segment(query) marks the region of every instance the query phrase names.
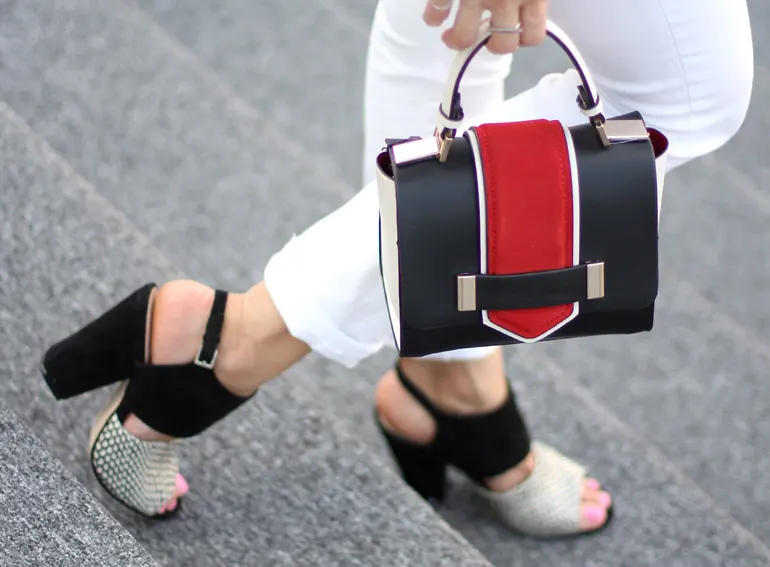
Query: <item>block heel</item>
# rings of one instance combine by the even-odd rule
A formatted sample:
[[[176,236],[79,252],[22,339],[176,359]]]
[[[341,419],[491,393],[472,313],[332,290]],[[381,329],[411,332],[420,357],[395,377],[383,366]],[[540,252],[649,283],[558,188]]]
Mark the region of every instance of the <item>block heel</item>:
[[[40,369],[47,384],[54,397],[59,400],[70,398],[129,378],[133,370],[135,362],[144,360],[148,325],[149,309],[156,287],[155,283],[148,283],[128,296],[108,311],[78,331],[55,344],[46,351],[41,362]]]
[[[156,286],[148,283],[79,331],[50,348],[43,358],[43,373],[54,396],[63,399],[116,382],[123,382],[105,408],[100,412],[92,429],[88,445],[92,469],[101,486],[115,499],[133,511],[152,518],[167,518],[171,513],[165,507],[175,495],[179,464],[173,443],[142,440],[130,434],[122,424],[132,414],[149,427],[172,438],[185,438],[197,435],[235,410],[252,397],[235,395],[222,385],[214,371],[224,320],[228,293],[216,289],[208,322],[196,359],[186,364],[156,365],[149,362],[150,317]]]
[[[395,435],[386,430],[378,418],[377,422],[405,482],[422,497],[427,500],[438,503],[442,502],[446,495],[446,463],[426,446],[414,444]]]

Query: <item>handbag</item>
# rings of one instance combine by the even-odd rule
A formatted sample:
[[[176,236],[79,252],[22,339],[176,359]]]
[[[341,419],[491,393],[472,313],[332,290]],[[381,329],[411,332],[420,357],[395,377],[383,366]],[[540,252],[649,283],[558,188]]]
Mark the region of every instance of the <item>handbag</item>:
[[[482,124],[457,135],[463,116],[459,87],[465,70],[491,36],[485,23],[475,44],[457,54],[449,76],[433,137],[388,140],[377,158],[377,181],[380,211],[380,271],[393,334],[400,356],[415,357],[462,348],[523,343],[601,335],[637,333],[652,330],[658,283],[658,228],[668,142],[662,133],[646,125],[639,111],[605,119],[598,93],[582,57],[562,29],[549,20],[546,33],[566,52],[579,76],[577,103],[587,123],[569,127],[552,120]]]

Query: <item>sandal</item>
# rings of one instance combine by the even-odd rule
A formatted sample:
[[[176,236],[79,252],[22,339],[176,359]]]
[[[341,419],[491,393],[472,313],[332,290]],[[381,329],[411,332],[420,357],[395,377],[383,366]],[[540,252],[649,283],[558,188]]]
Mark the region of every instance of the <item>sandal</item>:
[[[174,443],[142,440],[128,433],[122,425],[130,413],[154,430],[178,439],[195,436],[226,416],[253,396],[243,397],[233,394],[220,383],[213,370],[217,356],[228,293],[217,290],[201,347],[193,363],[177,365],[148,365],[151,313],[157,285],[150,283],[137,290],[91,323],[47,350],[41,364],[41,371],[54,397],[61,400],[122,381],[112,398],[99,414],[91,431],[88,447],[92,469],[101,486],[114,498],[132,510],[148,517],[166,517],[180,509],[166,510],[166,504],[174,495],[179,469]]]
[[[436,435],[430,444],[415,444],[387,430],[375,411],[375,418],[406,483],[425,499],[435,503],[443,501],[447,493],[446,471],[447,465],[455,466],[472,480],[479,494],[484,497],[505,524],[520,534],[540,538],[571,537],[595,533],[605,528],[612,517],[612,505],[607,510],[607,520],[596,530],[580,530],[580,521],[583,483],[587,476],[584,468],[547,445],[530,441],[529,433],[517,406],[514,393],[508,385],[508,398],[501,407],[489,413],[470,415],[451,415],[438,408],[410,381],[396,364],[396,375],[405,389],[432,417],[436,426]],[[535,464],[530,476],[505,492],[495,492],[486,487],[484,480],[498,475],[516,466],[530,453],[534,452]]]

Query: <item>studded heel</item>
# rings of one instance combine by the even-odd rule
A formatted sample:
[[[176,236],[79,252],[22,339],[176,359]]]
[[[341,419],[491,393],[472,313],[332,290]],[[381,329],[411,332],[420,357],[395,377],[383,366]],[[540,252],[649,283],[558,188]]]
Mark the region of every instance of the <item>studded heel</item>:
[[[195,360],[189,364],[173,365],[148,365],[150,311],[156,288],[154,284],[147,284],[87,326],[48,349],[40,367],[54,396],[62,400],[111,383],[122,381],[110,400],[97,417],[90,434],[88,447],[92,469],[98,481],[111,496],[132,510],[149,517],[167,517],[171,512],[165,511],[165,505],[174,495],[180,465],[174,446],[175,442],[142,441],[128,433],[122,424],[131,413],[152,429],[177,439],[197,435],[236,409],[253,396],[242,397],[229,392],[219,381],[214,373],[228,293],[217,290],[203,340]]]

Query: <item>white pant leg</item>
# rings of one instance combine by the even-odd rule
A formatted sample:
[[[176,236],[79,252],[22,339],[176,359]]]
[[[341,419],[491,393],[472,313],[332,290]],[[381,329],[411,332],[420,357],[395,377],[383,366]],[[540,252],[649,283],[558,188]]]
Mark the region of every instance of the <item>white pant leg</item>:
[[[669,168],[717,149],[733,136],[745,117],[753,78],[753,56],[746,4],[743,0],[551,0],[550,17],[570,35],[592,72],[609,115],[635,110],[641,111],[650,124],[667,134],[670,140]],[[375,182],[370,183],[352,200],[296,238],[270,260],[265,273],[266,284],[291,333],[322,354],[350,367],[392,342],[378,269],[378,203]],[[380,0],[373,26],[367,77],[367,137],[365,153],[376,154],[385,137],[431,134],[433,118],[452,54],[440,44],[439,32],[421,23],[422,0]],[[577,79],[573,71],[546,77],[532,89],[500,104],[502,85],[509,58],[484,54],[484,60],[473,61],[462,90],[465,109],[482,113],[467,124],[486,121],[519,120],[547,117],[572,124],[585,120],[575,107]]]

